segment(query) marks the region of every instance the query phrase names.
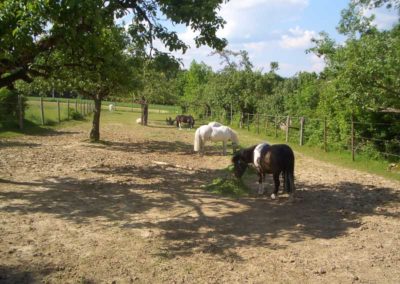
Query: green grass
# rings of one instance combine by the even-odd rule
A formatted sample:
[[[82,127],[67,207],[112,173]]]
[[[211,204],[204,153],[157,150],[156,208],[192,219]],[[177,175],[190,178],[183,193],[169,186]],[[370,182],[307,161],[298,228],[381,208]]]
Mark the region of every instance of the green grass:
[[[210,192],[226,196],[237,198],[248,195],[248,190],[241,180],[240,179],[230,178],[216,178],[209,184],[205,186],[205,189]]]
[[[118,102],[107,100],[102,101],[102,109],[108,110],[108,106],[112,103],[116,105],[117,110],[130,111],[135,110],[140,112],[141,106],[140,104],[128,102]],[[161,113],[162,112],[167,113],[165,112],[172,113],[176,114],[181,112],[181,108],[177,106],[169,105],[149,104],[149,110],[153,112],[157,112]],[[71,108],[75,108],[76,102],[79,108],[81,102],[87,102],[91,103],[94,101],[90,100],[77,99],[71,98],[72,99],[64,98],[43,98],[44,102],[56,103],[58,99],[60,102],[66,104],[69,100]],[[40,97],[28,97],[28,102],[40,102]]]
[[[62,122],[58,123],[57,103],[53,101],[44,101],[46,126],[41,126],[40,105],[39,98],[29,98],[28,102],[29,108],[27,109],[24,123],[25,127],[22,131],[18,129],[0,129],[0,137],[14,137],[20,135],[38,135],[51,133],[58,129],[82,123],[90,123],[91,119],[91,115],[86,117],[81,121],[67,120],[67,106],[66,99],[60,99],[61,117]],[[379,175],[394,180],[400,180],[400,172],[391,172],[387,170],[389,162],[384,160],[374,160],[361,153],[356,155],[355,162],[351,161],[351,155],[350,151],[330,151],[326,152],[318,146],[298,146],[298,132],[292,130],[289,145],[297,152],[313,158],[340,166]],[[274,137],[276,132],[269,130],[266,134],[265,130],[260,129],[260,134],[255,133],[257,128],[252,124],[251,131],[247,131],[247,128],[242,129],[238,129],[236,121],[232,127],[238,132],[242,148],[248,146],[264,141],[272,143],[284,143],[285,139],[284,131],[279,130],[277,139]],[[104,102],[102,107],[101,124],[106,123],[124,123],[130,125],[135,123],[135,118],[140,117],[140,109],[135,109],[132,115],[132,108],[127,106],[117,106],[117,111],[110,113],[108,110],[108,102]],[[174,113],[165,113],[161,112],[162,108],[157,109],[150,109],[149,118],[150,124],[153,124],[166,126],[165,119],[170,116],[174,117]],[[225,185],[234,196],[238,185],[233,183],[228,179],[216,181],[214,188],[220,192]],[[154,128],[148,138],[159,136],[160,129]],[[196,120],[196,127],[214,119],[210,119]],[[70,108],[75,109],[75,103],[70,102]],[[170,106],[165,106],[165,110],[171,110]],[[78,103],[78,111],[81,107]]]
[[[233,167],[232,165],[223,170],[222,177],[219,177],[212,180],[212,182],[204,186],[205,190],[213,193],[234,198],[237,198],[249,195],[249,190],[246,186],[243,181],[245,178],[244,176],[243,179],[238,179],[233,176]],[[246,174],[247,176],[247,171]]]

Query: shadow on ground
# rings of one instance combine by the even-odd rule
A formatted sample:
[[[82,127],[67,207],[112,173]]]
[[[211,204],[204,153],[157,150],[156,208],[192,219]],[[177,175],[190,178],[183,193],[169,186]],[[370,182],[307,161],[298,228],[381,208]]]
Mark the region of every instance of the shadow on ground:
[[[383,215],[389,217],[400,217],[384,210],[376,210],[383,206],[398,203],[400,199],[399,193],[391,189],[351,183],[338,183],[335,188],[322,184],[297,183],[297,200],[291,204],[284,196],[276,201],[265,198],[250,198],[232,199],[212,194],[198,188],[225,173],[217,170],[195,171],[170,166],[151,165],[146,167],[124,166],[111,168],[99,167],[88,169],[96,174],[100,174],[102,178],[77,179],[69,177],[55,177],[35,182],[23,182],[4,179],[0,179],[0,211],[25,215],[37,213],[45,213],[67,220],[84,224],[99,222],[97,216],[106,221],[105,226],[115,226],[123,230],[132,228],[139,229],[157,229],[165,240],[165,247],[159,254],[164,257],[174,257],[178,255],[190,255],[198,252],[218,254],[235,258],[240,258],[231,252],[233,248],[260,245],[278,249],[283,247],[274,243],[274,238],[279,237],[291,242],[300,242],[307,238],[331,239],[347,234],[348,230],[360,226],[360,218],[365,215]],[[144,148],[137,144],[113,143],[110,147],[127,148],[131,151],[141,150],[145,153],[153,148],[160,148],[157,142],[150,142]],[[144,213],[155,209],[163,213],[165,218],[144,219]],[[172,147],[178,151],[187,151],[187,144],[165,143],[164,147]],[[192,214],[178,214],[171,217],[171,212],[179,207]],[[116,177],[120,180],[110,181],[109,177]]]

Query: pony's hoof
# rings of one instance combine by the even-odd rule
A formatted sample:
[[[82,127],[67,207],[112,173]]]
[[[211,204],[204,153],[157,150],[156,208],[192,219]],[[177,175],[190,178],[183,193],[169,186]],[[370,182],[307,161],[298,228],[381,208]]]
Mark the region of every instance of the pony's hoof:
[[[274,194],[272,194],[271,197],[271,199],[275,200],[276,199],[276,195]]]

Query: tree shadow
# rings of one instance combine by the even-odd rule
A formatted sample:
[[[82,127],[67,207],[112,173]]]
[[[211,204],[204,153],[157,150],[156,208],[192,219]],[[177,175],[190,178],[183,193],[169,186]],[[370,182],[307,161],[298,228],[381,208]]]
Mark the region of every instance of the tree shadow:
[[[27,120],[25,120],[24,123],[24,128],[22,129],[17,128],[19,127],[5,128],[1,128],[0,130],[0,134],[1,132],[10,131],[26,135],[35,136],[56,136],[68,134],[77,134],[81,132],[69,131],[64,131],[55,129],[50,127],[51,126],[50,124],[43,126],[40,125]],[[51,125],[54,125],[58,124],[59,123],[55,123]]]
[[[19,141],[15,141],[9,140],[11,141],[0,141],[0,148],[11,147],[26,147],[31,148],[41,146],[41,144],[28,142]]]
[[[138,153],[142,154],[155,153],[163,154],[172,153],[176,153],[182,155],[198,155],[198,153],[194,152],[192,144],[180,141],[162,141],[152,140],[144,142],[131,142],[109,141],[103,141],[103,140],[99,143],[93,143],[83,146],[93,148],[100,148],[106,150],[127,152],[128,153]],[[222,156],[222,145],[216,143],[205,145],[205,152],[204,156]],[[227,155],[231,155],[232,151],[228,145]]]
[[[138,153],[142,154],[155,153],[165,154],[166,153],[178,153],[189,154],[193,153],[193,147],[191,144],[179,141],[163,141],[152,140],[144,142],[130,142],[108,141],[104,141],[100,144],[84,145],[87,147],[94,147],[101,148],[106,150],[119,151],[130,153]]]
[[[0,179],[0,200],[7,204],[1,207],[0,211],[22,214],[45,213],[77,223],[90,223],[105,220],[105,226],[115,226],[126,229],[158,230],[165,241],[159,256],[171,258],[180,255],[189,255],[201,252],[219,255],[224,258],[240,260],[240,256],[233,251],[238,247],[264,246],[273,249],[283,248],[290,243],[300,242],[306,239],[332,239],[348,234],[349,229],[361,227],[361,217],[367,215],[381,215],[399,219],[399,213],[390,211],[390,206],[395,207],[400,200],[399,192],[392,189],[354,183],[339,183],[335,186],[322,184],[297,183],[297,200],[292,203],[283,195],[277,200],[272,200],[266,197],[256,198],[249,197],[236,199],[215,195],[199,189],[202,185],[208,184],[213,178],[223,176],[227,179],[227,172],[220,170],[206,170],[198,171],[179,168],[172,165],[151,165],[146,166],[93,167],[87,170],[101,175],[102,178],[90,178],[82,179],[53,177],[46,180],[35,182],[22,182]],[[156,210],[166,217],[143,218],[151,210]],[[179,214],[171,215],[174,208],[185,208]],[[275,242],[276,238],[283,238],[286,242]],[[118,177],[118,181],[109,181],[114,176]]]
[[[41,281],[38,279],[44,279],[42,278],[52,273],[57,269],[53,267],[46,265],[46,268],[40,269],[36,269],[33,271],[29,271],[21,270],[21,268],[17,266],[10,266],[0,265],[0,283],[8,284],[15,283],[25,284],[31,283],[35,283]]]

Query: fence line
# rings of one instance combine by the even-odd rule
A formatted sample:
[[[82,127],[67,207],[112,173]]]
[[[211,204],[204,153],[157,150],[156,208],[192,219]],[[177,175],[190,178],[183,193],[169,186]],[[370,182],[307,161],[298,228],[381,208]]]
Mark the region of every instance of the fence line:
[[[18,126],[21,130],[24,129],[24,121],[31,121],[40,125],[47,125],[73,119],[78,119],[92,114],[94,110],[94,105],[91,100],[87,100],[75,98],[56,98],[34,97],[28,97],[25,101],[28,107],[24,110],[24,97],[19,94],[17,103],[2,104],[3,107],[10,109],[16,109],[16,113],[12,114],[7,118],[2,120],[2,116],[0,116],[0,129],[3,128]],[[151,105],[149,105],[149,112],[165,113],[166,115],[177,114],[179,111],[177,107],[173,106]],[[140,113],[141,111],[139,104],[129,103],[120,103],[112,102],[117,106],[119,111],[130,111]],[[102,107],[103,111],[107,108],[110,101],[102,101]]]
[[[349,132],[347,134],[334,137],[335,133],[329,133],[331,122],[327,117],[321,118],[310,118],[303,116],[289,116],[254,113],[238,112],[234,113],[231,111],[230,115],[223,118],[228,121],[231,126],[237,120],[237,127],[244,129],[251,130],[258,134],[262,133],[283,140],[287,143],[296,141],[301,146],[311,143],[319,145],[327,152],[331,143],[335,141],[339,143],[338,148],[344,147],[351,152],[352,160],[354,161],[357,153],[360,151],[365,151],[363,140],[369,140],[372,142],[382,142],[386,145],[380,145],[385,149],[374,148],[374,152],[382,156],[400,158],[400,147],[398,154],[396,145],[400,145],[400,141],[396,139],[390,140],[363,137],[357,134],[358,125],[375,125],[379,126],[386,125],[400,125],[396,123],[366,123],[352,120],[347,123]],[[218,118],[220,114],[213,112],[213,118]],[[397,150],[391,154],[392,148]],[[391,150],[387,151],[390,146]],[[312,129],[311,134],[309,129]]]

